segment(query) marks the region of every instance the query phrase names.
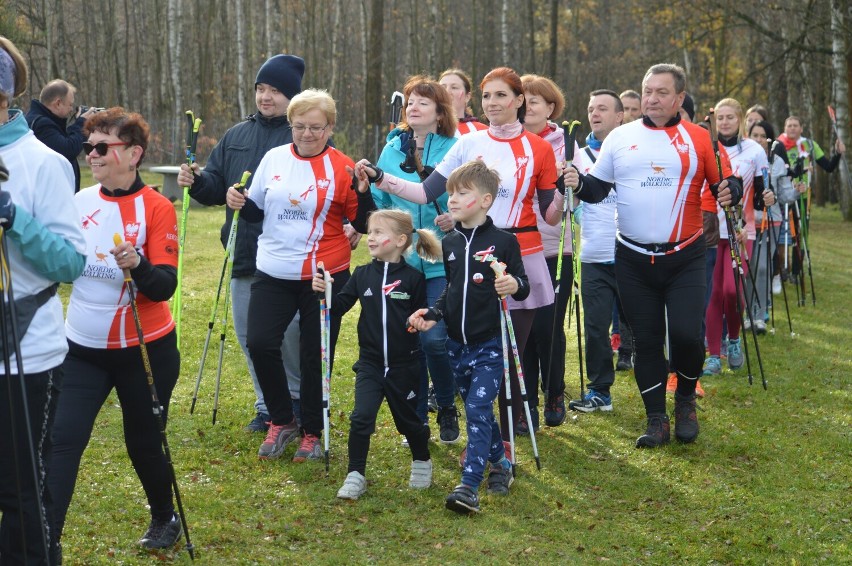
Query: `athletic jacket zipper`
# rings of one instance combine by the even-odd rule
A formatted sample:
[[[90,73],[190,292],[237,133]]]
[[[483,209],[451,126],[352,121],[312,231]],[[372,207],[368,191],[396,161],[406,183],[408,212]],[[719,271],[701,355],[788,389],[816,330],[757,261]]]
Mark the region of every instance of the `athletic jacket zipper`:
[[[382,285],[381,285],[380,290],[382,305],[382,322],[383,344],[383,351],[385,374],[386,374],[389,367],[388,356],[387,324],[387,314],[386,295],[384,290],[387,283],[388,263],[384,262]]]
[[[463,232],[459,231],[466,240],[464,263],[465,261],[465,276],[463,288],[462,309],[461,330],[464,343],[468,344],[465,330],[466,324],[466,304],[469,276],[469,261],[470,253],[469,249],[478,226],[477,226],[472,230],[470,240],[465,236]]]

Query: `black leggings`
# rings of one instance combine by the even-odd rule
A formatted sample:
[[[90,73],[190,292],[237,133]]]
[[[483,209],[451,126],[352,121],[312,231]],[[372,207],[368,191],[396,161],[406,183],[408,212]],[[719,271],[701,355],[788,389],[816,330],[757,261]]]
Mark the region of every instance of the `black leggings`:
[[[84,347],[69,341],[70,350],[63,365],[64,374],[53,431],[53,447],[48,484],[55,503],[55,523],[60,537],[72,497],[82,455],[90,439],[96,417],[112,389],[116,391],[122,411],[125,443],[129,457],[146,493],[152,516],[162,520],[170,518],[173,514],[171,473],[162,448],[162,440],[157,421],[152,412],[152,399],[138,346],[119,349],[104,349]],[[166,420],[171,395],[179,375],[180,357],[174,330],[164,337],[146,344],[159,400],[162,406],[162,418]]]
[[[292,403],[281,353],[281,344],[285,330],[299,311],[301,381],[300,386],[301,417],[303,430],[307,434],[319,436],[323,428],[322,405],[321,331],[319,320],[320,313],[318,297],[312,290],[310,280],[288,280],[278,279],[257,271],[258,279],[252,284],[248,316],[247,346],[273,425],[288,425],[293,419]],[[329,359],[333,360],[341,318],[332,315]],[[333,294],[338,294],[350,277],[348,270],[334,273]]]
[[[396,364],[386,370],[381,363],[359,360],[352,369],[356,372],[354,408],[350,416],[350,427],[348,443],[349,461],[348,472],[355,471],[365,475],[367,457],[370,445],[370,436],[374,433],[377,415],[383,399],[386,399],[398,432],[407,437],[413,460],[425,461],[431,459],[428,447],[429,428],[416,413],[418,399],[414,392],[419,391],[421,363],[419,357],[415,357],[409,364]]]
[[[706,286],[705,269],[705,246],[702,238],[684,249],[669,255],[652,257],[633,251],[619,242],[616,249],[616,277],[622,306],[634,336],[635,354],[635,377],[648,415],[665,413],[665,387],[668,370],[664,353],[667,314],[672,366],[678,375],[678,392],[684,395],[692,394],[702,371],[704,351],[701,329],[703,317],[703,304]]]
[[[12,395],[11,404],[14,410],[15,423],[13,428],[10,416],[9,380],[4,374],[0,372],[0,511],[2,515],[0,522],[0,564],[53,564],[57,562],[58,539],[51,528],[46,529],[50,559],[45,557],[39,511],[37,505],[39,490],[42,495],[42,503],[48,527],[52,524],[53,505],[49,489],[44,489],[45,460],[49,460],[51,447],[50,433],[56,408],[57,392],[62,379],[62,368],[58,367],[48,371],[24,375],[31,438],[35,452],[37,472],[40,479],[38,488],[35,484],[31,457],[27,436],[27,427],[21,402],[20,380],[16,374],[11,376]],[[26,549],[21,543],[26,538]],[[15,443],[11,430],[15,431]]]

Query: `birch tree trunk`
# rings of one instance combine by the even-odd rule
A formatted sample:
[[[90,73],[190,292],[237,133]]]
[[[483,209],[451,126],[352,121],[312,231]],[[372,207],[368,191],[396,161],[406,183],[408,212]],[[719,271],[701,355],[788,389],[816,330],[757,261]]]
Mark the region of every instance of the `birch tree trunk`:
[[[169,68],[172,85],[172,89],[174,93],[174,106],[175,120],[178,120],[177,115],[183,120],[181,77],[180,69],[181,57],[181,12],[182,14],[181,0],[168,0],[168,7],[167,18],[169,31],[168,35],[169,53]]]
[[[265,46],[266,54],[267,59],[280,51],[277,45],[277,39],[274,35],[273,27],[275,19],[277,15],[277,9],[273,11],[272,6],[274,0],[264,0],[264,11],[265,38],[266,42]]]
[[[332,24],[331,43],[331,71],[329,79],[329,88],[333,96],[337,96],[338,91],[337,86],[339,77],[340,53],[340,35],[337,30],[341,29],[342,0],[334,0],[334,4]]]
[[[509,27],[508,22],[509,0],[503,0],[502,5],[500,18],[501,26],[500,24],[501,32],[501,60],[500,65],[509,65]]]
[[[247,115],[244,89],[246,84],[245,57],[245,25],[243,21],[243,4],[242,0],[234,0],[236,27],[237,59],[237,88],[240,116],[242,117]]]
[[[47,74],[44,82],[52,80],[55,76],[54,61],[54,38],[52,22],[53,18],[51,15],[54,11],[53,6],[48,7],[48,0],[42,0],[42,5],[45,36],[47,55]]]
[[[846,38],[844,31],[844,18],[842,8],[843,0],[831,0],[832,61],[833,79],[833,102],[835,106],[837,134],[840,139],[849,147],[846,127],[849,122],[849,77],[847,73],[846,55],[847,51]],[[852,181],[845,154],[839,170],[841,179],[839,192],[840,210],[845,221],[852,221],[852,215],[850,215],[850,203],[852,199]]]

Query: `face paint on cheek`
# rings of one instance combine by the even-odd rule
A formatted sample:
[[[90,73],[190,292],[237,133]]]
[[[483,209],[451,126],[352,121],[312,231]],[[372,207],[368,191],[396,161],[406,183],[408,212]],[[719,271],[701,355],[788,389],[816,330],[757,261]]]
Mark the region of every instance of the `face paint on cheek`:
[[[113,155],[117,163],[120,163],[120,157],[118,151],[115,149],[113,149]]]
[[[476,199],[471,200],[468,204],[464,207],[468,209],[473,207],[476,203]]]
[[[384,246],[389,244],[390,243],[390,239],[385,239],[381,244],[381,246]]]

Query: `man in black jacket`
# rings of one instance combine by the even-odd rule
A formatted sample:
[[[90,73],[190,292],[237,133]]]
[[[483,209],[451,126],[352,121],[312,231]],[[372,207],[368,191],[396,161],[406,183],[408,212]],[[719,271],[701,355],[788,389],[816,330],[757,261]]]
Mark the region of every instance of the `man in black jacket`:
[[[56,79],[51,81],[42,89],[39,100],[33,99],[29,110],[26,115],[26,119],[35,136],[47,146],[63,156],[71,163],[75,178],[75,192],[80,190],[80,170],[77,158],[82,149],[82,144],[86,138],[82,131],[85,120],[98,110],[91,108],[82,113],[75,105],[75,87],[64,80]],[[68,119],[75,116],[70,125]]]
[[[178,178],[178,186],[190,186],[190,197],[205,205],[224,205],[228,187],[239,182],[244,171],[255,171],[266,152],[275,147],[292,143],[292,133],[286,114],[291,99],[300,92],[305,65],[304,60],[294,55],[279,54],[266,61],[258,71],[254,87],[257,111],[229,129],[214,148],[203,171],[196,164],[191,168],[183,163]],[[246,345],[248,307],[251,285],[254,280],[257,243],[261,230],[261,223],[249,223],[240,217],[235,246],[233,272],[231,284],[232,310],[235,332],[246,359],[256,394],[256,417],[246,426],[249,431],[266,432],[270,418]],[[298,380],[300,375],[298,316],[287,329],[282,347],[282,355],[291,391],[299,392]],[[221,230],[222,245],[226,244],[234,211],[225,206],[226,218]]]

